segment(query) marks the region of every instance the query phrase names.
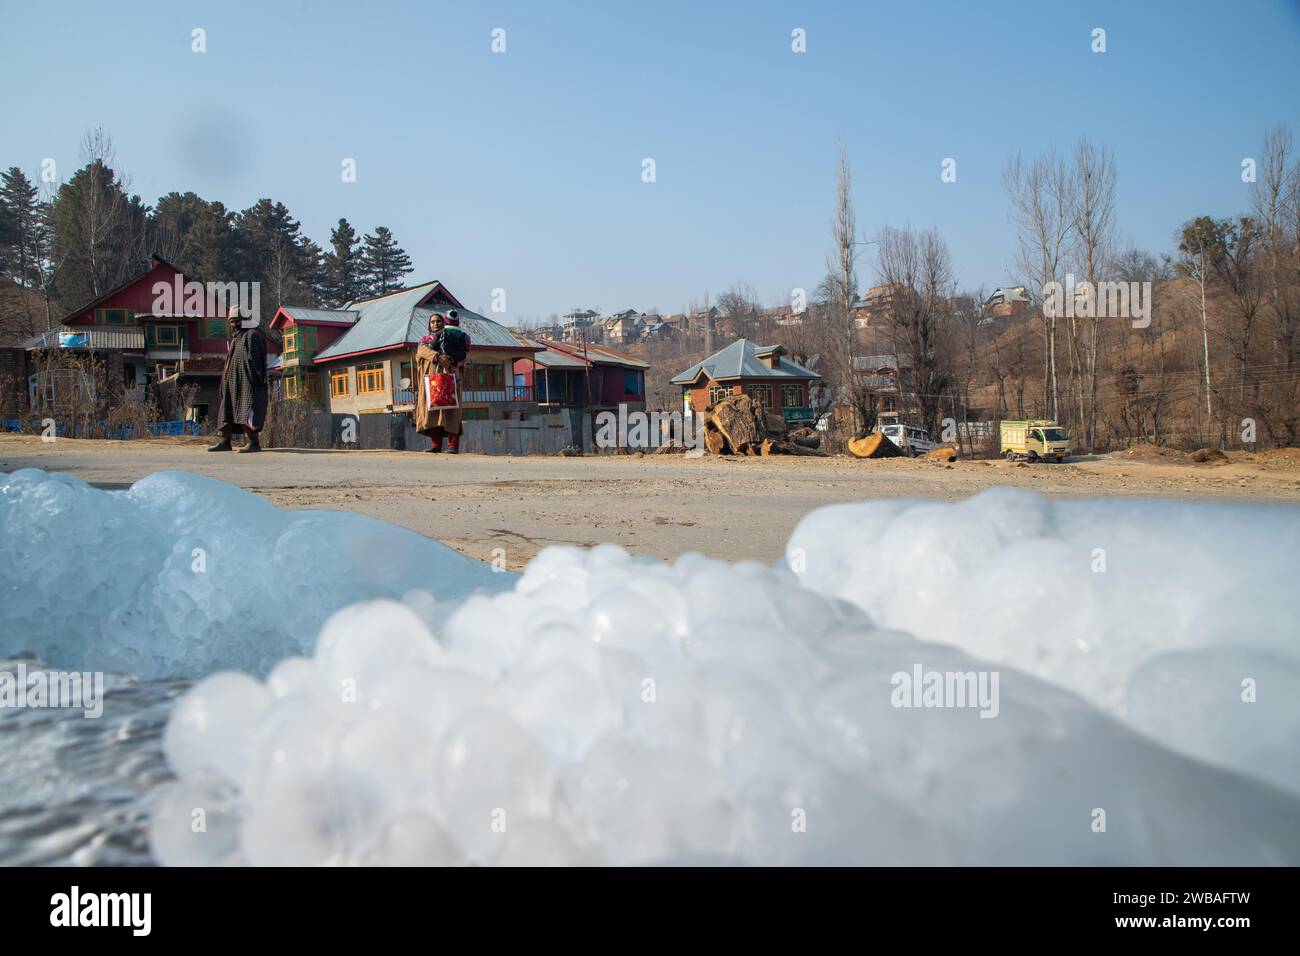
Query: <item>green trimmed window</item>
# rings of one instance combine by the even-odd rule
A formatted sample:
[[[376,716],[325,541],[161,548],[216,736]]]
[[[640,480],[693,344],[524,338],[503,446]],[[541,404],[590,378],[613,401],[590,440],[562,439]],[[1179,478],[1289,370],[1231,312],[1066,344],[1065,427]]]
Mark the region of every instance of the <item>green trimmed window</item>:
[[[317,328],[309,326],[299,326],[295,325],[285,329],[282,339],[282,351],[286,359],[305,358],[313,357],[317,350]]]
[[[101,308],[95,310],[94,319],[96,324],[105,325],[122,326],[135,324],[135,315],[133,310],[121,308]]]
[[[184,348],[186,343],[185,327],[174,324],[165,324],[147,323],[145,329],[145,341],[147,347],[171,349]]]
[[[202,322],[203,333],[203,337],[210,340],[229,340],[229,328],[227,319],[221,318],[208,318]]]

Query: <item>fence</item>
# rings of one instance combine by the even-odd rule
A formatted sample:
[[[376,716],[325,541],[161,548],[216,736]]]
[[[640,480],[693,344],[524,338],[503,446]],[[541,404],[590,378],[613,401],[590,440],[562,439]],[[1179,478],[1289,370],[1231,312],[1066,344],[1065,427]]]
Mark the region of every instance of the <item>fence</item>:
[[[73,422],[56,419],[31,419],[25,422],[20,419],[4,419],[4,431],[15,432],[44,433],[47,421],[53,421],[56,437],[90,437],[97,433],[102,437],[124,441],[140,437],[180,436],[185,435],[197,436],[200,432],[200,423],[187,421],[173,421],[151,422],[146,425],[146,435],[140,435],[138,425],[131,423],[112,425],[106,420]]]
[[[575,444],[572,420],[568,413],[535,416],[526,421],[506,420],[476,420],[463,422],[459,447],[463,452],[493,455],[546,455],[557,454],[566,447]],[[404,443],[408,450],[423,451],[431,447],[431,439],[418,433],[408,424],[405,430]]]
[[[416,432],[406,413],[384,413],[353,416],[314,411],[289,424],[269,422],[264,438],[269,447],[287,447],[425,451],[432,445],[429,438]],[[526,421],[510,420],[476,420],[463,422],[460,447],[464,452],[494,455],[556,455],[568,446],[576,446],[590,452],[590,415],[565,412],[535,416]],[[100,436],[125,440],[141,436],[136,425],[111,426],[105,421],[78,423],[55,420],[55,435],[62,437],[89,437],[93,430]],[[146,427],[148,437],[200,435],[200,423],[184,421],[150,422]],[[2,419],[4,431],[42,433],[43,420]],[[283,428],[283,434],[274,434],[275,427]]]

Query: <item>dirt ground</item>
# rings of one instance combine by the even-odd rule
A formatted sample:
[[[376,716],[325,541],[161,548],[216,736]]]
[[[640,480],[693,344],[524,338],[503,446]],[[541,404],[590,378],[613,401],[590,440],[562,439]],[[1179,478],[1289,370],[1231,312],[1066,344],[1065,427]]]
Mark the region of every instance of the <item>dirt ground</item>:
[[[61,439],[46,444],[39,437],[0,434],[0,472],[33,467],[67,472],[104,488],[122,488],[154,471],[183,469],[235,483],[284,507],[347,510],[386,520],[441,540],[475,558],[488,559],[495,548],[504,548],[508,566],[516,570],[545,545],[616,543],[634,552],[670,559],[689,550],[731,559],[776,560],[799,518],[823,504],[879,498],[904,497],[957,500],[996,485],[1014,485],[1057,497],[1115,496],[1220,499],[1300,505],[1300,448],[1257,454],[1231,453],[1227,461],[1196,463],[1183,453],[1160,449],[1078,459],[1062,464],[1012,464],[1001,460],[942,463],[902,459],[863,461],[850,458],[685,458],[679,455],[585,457],[511,457],[366,451],[271,450],[261,455],[207,454],[200,438],[165,438],[127,442]]]

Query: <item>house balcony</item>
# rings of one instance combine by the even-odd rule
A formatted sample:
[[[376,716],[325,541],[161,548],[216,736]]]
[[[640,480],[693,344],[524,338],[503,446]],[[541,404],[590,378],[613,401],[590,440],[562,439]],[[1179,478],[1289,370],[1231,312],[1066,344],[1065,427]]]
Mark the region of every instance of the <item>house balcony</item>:
[[[485,388],[468,388],[463,390],[461,396],[461,404],[530,403],[534,401],[532,386],[511,386]],[[416,395],[414,389],[395,389],[393,393],[393,411],[411,410],[415,407]]]
[[[462,391],[462,404],[519,403],[531,403],[533,399],[533,386],[519,385],[507,385],[487,388],[467,388]]]

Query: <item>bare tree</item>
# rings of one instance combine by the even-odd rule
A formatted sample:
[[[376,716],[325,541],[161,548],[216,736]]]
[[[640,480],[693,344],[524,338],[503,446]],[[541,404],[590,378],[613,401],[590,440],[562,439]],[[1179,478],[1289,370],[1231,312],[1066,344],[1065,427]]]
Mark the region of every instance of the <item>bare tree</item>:
[[[1208,279],[1207,259],[1211,237],[1203,230],[1187,227],[1183,233],[1179,248],[1182,256],[1178,264],[1179,271],[1195,281],[1199,294],[1199,308],[1202,337],[1202,357],[1205,392],[1205,405],[1207,425],[1213,418],[1213,410],[1209,347],[1209,329],[1206,291]]]
[[[954,304],[953,314],[954,328],[954,342],[957,347],[959,362],[956,372],[957,382],[961,400],[960,411],[962,427],[958,432],[959,449],[966,453],[973,452],[973,447],[966,444],[970,430],[969,412],[973,385],[979,374],[981,334],[985,326],[986,316],[984,305],[987,299],[986,290],[981,287],[973,293],[959,296]]]
[[[1297,328],[1300,324],[1300,304],[1297,300],[1295,279],[1300,273],[1300,236],[1290,228],[1297,222],[1298,211],[1288,207],[1300,197],[1300,164],[1292,163],[1293,140],[1286,127],[1279,127],[1266,134],[1260,162],[1260,175],[1251,187],[1253,218],[1259,227],[1264,255],[1263,280],[1273,323],[1275,360],[1291,371],[1300,357],[1297,351]]]
[[[1113,252],[1114,212],[1117,173],[1113,157],[1108,149],[1092,145],[1085,137],[1076,146],[1073,178],[1076,189],[1076,200],[1073,207],[1074,256],[1090,288],[1096,290]],[[1071,310],[1070,325],[1071,361],[1080,423],[1084,430],[1084,444],[1091,451],[1096,445],[1098,382],[1098,359],[1101,348],[1102,311],[1094,300],[1087,327],[1082,326],[1077,310]]]
[[[762,311],[762,307],[752,286],[742,282],[735,282],[728,291],[721,294],[717,300],[717,308],[722,315],[730,320],[733,326],[739,330],[744,337],[751,337],[761,334],[759,323]]]
[[[1022,282],[1031,292],[1030,301],[1040,303],[1048,283],[1061,280],[1074,220],[1075,188],[1072,171],[1054,148],[1026,165],[1018,154],[1009,161],[1003,173],[1003,183],[1012,203],[1012,220],[1019,234],[1017,267]],[[1053,419],[1059,418],[1059,395],[1056,350],[1057,316],[1044,310],[1044,404]]]
[[[954,275],[948,246],[934,229],[918,234],[909,227],[899,229],[884,227],[879,234],[877,271],[881,282],[895,287],[887,320],[897,362],[901,392],[917,410],[921,424],[937,434],[940,408],[953,383],[953,347],[952,324]]]
[[[144,237],[134,221],[132,205],[128,197],[130,177],[111,172],[117,156],[112,138],[101,125],[84,133],[80,146],[80,157],[84,167],[89,167],[95,180],[102,180],[83,191],[83,201],[77,210],[77,219],[88,262],[93,294],[97,297],[125,279],[142,256],[139,246]]]
[[[855,396],[856,380],[854,364],[857,336],[857,330],[852,307],[857,298],[856,262],[857,258],[856,221],[852,197],[852,175],[846,149],[841,141],[836,176],[836,203],[832,226],[834,249],[827,261],[827,274],[817,294],[823,305],[821,312],[826,367],[832,380],[825,384],[833,392],[838,384],[848,401],[851,416],[850,428],[854,435],[861,434],[869,425],[861,403]]]

